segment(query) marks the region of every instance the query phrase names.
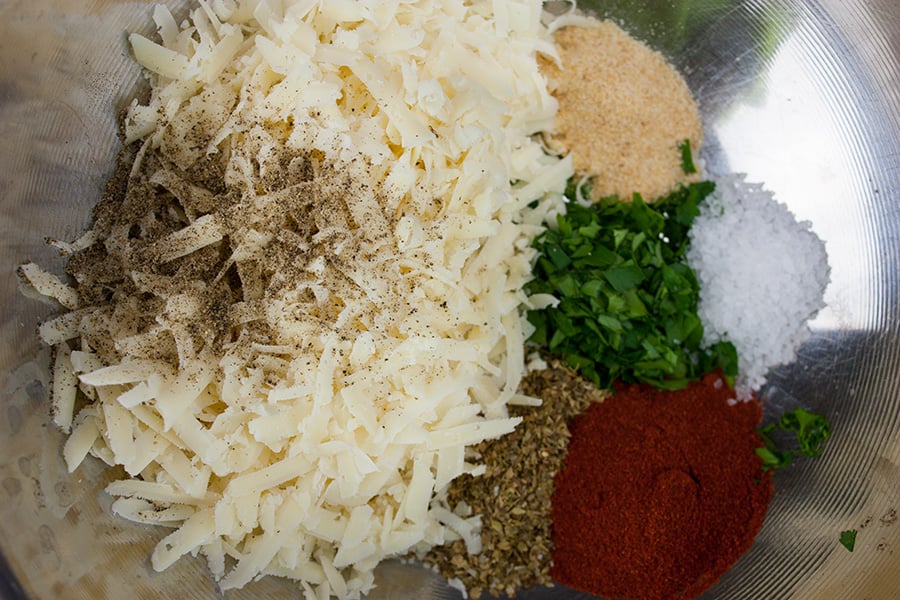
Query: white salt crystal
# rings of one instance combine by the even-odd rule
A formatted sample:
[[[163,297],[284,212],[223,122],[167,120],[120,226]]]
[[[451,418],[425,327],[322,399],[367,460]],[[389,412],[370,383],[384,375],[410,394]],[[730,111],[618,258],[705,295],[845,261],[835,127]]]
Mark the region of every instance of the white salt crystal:
[[[718,189],[703,204],[691,230],[687,261],[696,273],[701,287],[699,315],[704,325],[704,345],[710,345],[725,340],[734,343],[739,356],[738,396],[744,398],[763,385],[768,368],[792,362],[798,349],[810,334],[807,323],[824,305],[823,294],[829,280],[829,267],[824,243],[810,229],[809,222],[798,222],[792,213],[759,184],[747,183],[743,175],[729,175],[715,180]]]

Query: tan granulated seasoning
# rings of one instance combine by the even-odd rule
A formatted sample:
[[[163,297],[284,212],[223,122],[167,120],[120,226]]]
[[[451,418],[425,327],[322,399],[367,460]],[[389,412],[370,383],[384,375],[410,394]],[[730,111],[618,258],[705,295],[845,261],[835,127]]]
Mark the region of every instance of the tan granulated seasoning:
[[[554,34],[562,67],[546,62],[543,69],[559,105],[555,131],[547,138],[552,149],[565,153],[571,153],[576,172],[594,176],[591,189],[595,199],[614,194],[628,200],[637,191],[648,201],[667,194],[681,182],[693,181],[696,176],[685,176],[678,144],[688,138],[695,155],[702,142],[702,129],[698,108],[684,80],[663,56],[631,37],[611,21],[598,21],[596,26],[566,26]]]

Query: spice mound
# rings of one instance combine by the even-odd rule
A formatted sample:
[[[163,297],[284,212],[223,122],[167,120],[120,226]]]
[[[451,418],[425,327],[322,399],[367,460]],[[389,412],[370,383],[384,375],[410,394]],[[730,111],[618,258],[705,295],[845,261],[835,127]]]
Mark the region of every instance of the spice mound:
[[[449,579],[458,579],[473,600],[478,600],[484,591],[496,597],[514,597],[519,590],[539,585],[550,585],[551,505],[554,477],[563,464],[570,436],[568,425],[570,419],[581,413],[593,402],[601,402],[607,393],[556,360],[551,360],[546,369],[531,371],[523,380],[520,389],[523,394],[543,399],[539,407],[514,406],[510,410],[511,416],[522,416],[522,422],[511,434],[473,446],[473,450],[480,454],[487,469],[481,477],[464,476],[454,480],[447,491],[447,500],[453,506],[464,506],[482,517],[481,541],[483,549],[479,554],[469,554],[463,541],[433,548],[424,558],[425,562],[436,567]]]
[[[592,405],[571,423],[572,437],[564,466],[555,479],[556,490],[552,502],[553,532],[552,577],[561,584],[604,597],[655,600],[677,597],[695,597],[716,582],[751,545],[762,524],[772,492],[771,474],[764,472],[755,450],[761,443],[756,429],[761,421],[761,406],[757,401],[733,402],[734,392],[716,372],[682,390],[665,393],[646,385],[618,386],[613,397]]]
[[[691,240],[686,254],[687,262],[696,273],[701,289],[698,313],[704,322],[704,345],[729,340],[735,344],[740,364],[736,387],[739,395],[749,394],[749,390],[760,389],[770,367],[793,362],[801,345],[812,335],[808,323],[825,305],[824,294],[830,279],[830,271],[825,244],[810,228],[810,223],[801,221],[769,191],[759,184],[748,182],[744,176],[736,174],[716,178],[716,190],[701,206],[690,236]],[[764,243],[760,239],[760,232],[765,232]]]
[[[546,63],[543,71],[548,78],[551,91],[560,104],[557,121],[548,141],[553,149],[571,154],[576,171],[592,175],[592,191],[595,198],[614,195],[627,199],[636,191],[648,200],[664,196],[680,183],[695,181],[697,176],[686,175],[681,167],[678,144],[689,139],[692,148],[700,149],[702,141],[702,126],[698,108],[685,81],[663,56],[629,35],[613,23],[590,18],[559,30],[554,37],[560,60],[559,64]]]

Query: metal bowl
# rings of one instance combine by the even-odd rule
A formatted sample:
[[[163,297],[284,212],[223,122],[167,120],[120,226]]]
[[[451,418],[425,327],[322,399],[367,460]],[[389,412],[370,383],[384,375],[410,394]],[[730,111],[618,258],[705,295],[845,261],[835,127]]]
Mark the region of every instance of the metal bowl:
[[[745,172],[750,180],[764,183],[826,242],[833,278],[825,294],[828,305],[812,323],[813,333],[794,363],[772,370],[764,392],[771,415],[799,404],[827,414],[835,432],[823,457],[801,461],[774,476],[776,491],[764,526],[752,550],[703,598],[896,598],[900,567],[900,119],[900,5],[894,0],[600,0],[579,5],[616,21],[666,54],[686,77],[700,103],[706,124],[705,164],[710,173]],[[150,30],[150,4],[113,1],[0,1],[0,441],[0,598],[220,598],[200,559],[185,558],[164,574],[153,573],[147,557],[164,532],[113,518],[102,486],[109,476],[95,460],[69,476],[60,457],[61,435],[47,424],[47,376],[34,330],[51,309],[19,294],[14,267],[27,259],[61,270],[63,261],[44,245],[44,238],[74,239],[83,229],[113,165],[117,149],[116,118],[141,80],[127,50],[125,32]],[[460,598],[437,575],[418,567],[389,562],[381,567],[374,598]],[[296,598],[300,594],[291,583],[267,577],[227,598]],[[588,596],[560,587],[523,592],[521,599],[574,599]],[[853,553],[840,546],[839,534],[847,529],[859,530]]]

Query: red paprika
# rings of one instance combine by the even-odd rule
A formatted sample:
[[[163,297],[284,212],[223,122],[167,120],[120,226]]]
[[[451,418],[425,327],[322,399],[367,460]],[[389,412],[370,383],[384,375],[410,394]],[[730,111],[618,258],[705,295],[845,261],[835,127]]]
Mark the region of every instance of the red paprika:
[[[772,492],[771,474],[763,471],[755,449],[763,445],[756,431],[763,415],[759,401],[728,403],[735,394],[715,372],[683,390],[666,393],[644,385],[619,386],[610,398],[592,405],[571,423],[572,436],[564,467],[556,477],[552,505],[553,545],[551,574],[557,582],[601,597],[652,600],[695,597],[717,581],[751,545],[762,524]]]

